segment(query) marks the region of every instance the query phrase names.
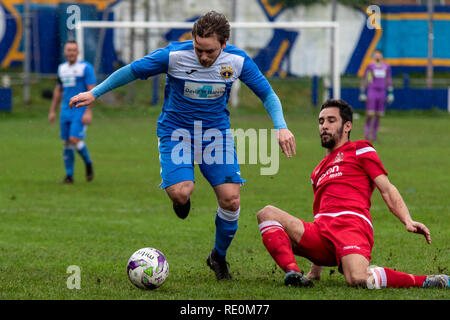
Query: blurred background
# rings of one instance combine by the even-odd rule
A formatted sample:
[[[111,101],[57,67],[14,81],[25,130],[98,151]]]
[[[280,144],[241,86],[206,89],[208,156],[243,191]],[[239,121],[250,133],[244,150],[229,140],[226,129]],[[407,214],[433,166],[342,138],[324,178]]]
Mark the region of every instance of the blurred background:
[[[371,59],[372,51],[382,49],[386,62],[392,66],[396,99],[389,109],[433,109],[450,110],[450,0],[387,0],[383,1],[343,0],[144,0],[0,0],[0,110],[13,111],[14,107],[30,106],[50,98],[55,82],[58,64],[64,61],[62,51],[65,40],[77,38],[74,26],[78,20],[113,21],[194,21],[198,16],[211,9],[224,13],[231,22],[335,21],[339,23],[339,75],[341,82],[341,96],[356,109],[363,110],[364,104],[358,100],[360,78]],[[299,107],[315,106],[332,94],[333,52],[333,33],[328,28],[289,29],[276,28],[272,29],[233,29],[231,42],[247,51],[270,81],[300,91]],[[118,68],[174,40],[185,40],[191,36],[188,29],[102,28],[85,28],[83,34],[84,59],[93,64],[100,81]],[[156,77],[145,85],[144,91],[135,88],[140,84],[130,84],[122,97],[129,104],[161,105],[163,77]],[[119,93],[111,93],[102,99],[112,106],[121,102]],[[243,99],[234,98],[231,105],[238,106]]]

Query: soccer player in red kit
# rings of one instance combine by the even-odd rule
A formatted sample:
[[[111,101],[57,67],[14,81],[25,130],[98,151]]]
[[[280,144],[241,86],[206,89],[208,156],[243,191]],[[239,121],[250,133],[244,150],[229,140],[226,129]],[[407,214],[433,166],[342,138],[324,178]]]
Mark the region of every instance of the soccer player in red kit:
[[[353,110],[344,100],[328,100],[322,105],[319,117],[319,131],[322,145],[326,150],[326,156],[312,172],[311,179],[314,195],[313,211],[314,215],[314,223],[306,222],[276,207],[268,206],[259,211],[257,217],[263,242],[272,257],[286,273],[284,280],[286,285],[312,287],[314,280],[319,280],[323,266],[338,266],[339,271],[343,273],[348,286],[362,286],[370,289],[388,287],[429,287],[450,288],[449,276],[445,275],[413,275],[382,267],[370,266],[371,254],[373,246],[373,228],[370,212],[370,198],[376,186],[391,212],[405,225],[407,231],[424,235],[426,242],[431,243],[430,232],[424,224],[412,220],[407,207],[397,189],[387,178],[387,173],[380,160],[374,147],[366,140],[350,141],[350,132],[352,128]],[[294,254],[307,258],[312,262],[310,272],[305,276],[298,266]]]

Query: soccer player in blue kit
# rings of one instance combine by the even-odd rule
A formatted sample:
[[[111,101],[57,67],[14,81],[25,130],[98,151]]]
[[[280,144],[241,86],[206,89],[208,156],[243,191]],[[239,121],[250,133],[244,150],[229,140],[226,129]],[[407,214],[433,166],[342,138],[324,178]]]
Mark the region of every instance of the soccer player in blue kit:
[[[66,172],[66,176],[61,183],[73,183],[74,167],[75,156],[73,151],[76,150],[82,158],[85,164],[87,181],[91,181],[94,175],[92,162],[89,153],[88,149],[84,141],[86,134],[87,125],[91,123],[92,117],[92,112],[89,105],[78,109],[75,111],[70,110],[69,105],[70,98],[77,94],[86,90],[90,90],[95,87],[96,81],[94,70],[90,63],[83,61],[77,61],[78,53],[78,47],[75,41],[70,40],[65,43],[64,48],[64,55],[67,61],[58,66],[58,82],[53,92],[52,101],[48,117],[50,123],[55,122],[57,106],[61,103],[60,124],[60,136],[64,143],[63,159]]]
[[[172,201],[175,213],[182,219],[186,218],[190,210],[190,197],[194,189],[194,160],[198,163],[200,170],[215,191],[218,203],[215,220],[216,230],[214,247],[207,258],[207,264],[215,273],[217,281],[231,279],[226,258],[227,250],[237,230],[240,210],[240,186],[245,181],[241,177],[233,139],[230,133],[229,112],[227,108],[231,87],[235,80],[240,79],[261,99],[277,130],[278,140],[283,153],[289,158],[295,153],[295,138],[288,129],[284,119],[281,102],[252,59],[242,50],[227,43],[230,36],[230,26],[225,16],[214,11],[210,11],[199,18],[194,24],[192,31],[193,40],[181,42],[172,42],[167,47],[159,49],[111,74],[105,81],[88,92],[81,93],[71,99],[70,105],[77,107],[91,104],[96,98],[109,91],[137,79],[144,79],[162,73],[167,73],[163,106],[157,125],[162,182],[160,187],[164,189]],[[202,161],[202,157],[198,158],[198,133],[206,135],[211,130],[219,131],[224,137],[222,143],[216,142],[216,150],[226,150],[218,162]],[[182,158],[190,161],[174,161],[174,154],[178,154],[180,144],[179,137],[183,137]],[[201,141],[200,152],[205,152],[211,145]],[[194,141],[187,138],[194,136]]]

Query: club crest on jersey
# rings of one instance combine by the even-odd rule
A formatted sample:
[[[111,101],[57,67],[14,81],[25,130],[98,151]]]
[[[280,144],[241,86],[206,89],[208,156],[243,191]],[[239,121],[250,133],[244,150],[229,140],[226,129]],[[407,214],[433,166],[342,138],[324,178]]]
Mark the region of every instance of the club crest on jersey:
[[[339,152],[336,157],[333,163],[333,164],[339,162],[343,161],[344,156],[342,152]]]
[[[223,79],[228,79],[233,76],[234,71],[233,73],[233,67],[231,66],[221,66],[221,69],[220,74]]]

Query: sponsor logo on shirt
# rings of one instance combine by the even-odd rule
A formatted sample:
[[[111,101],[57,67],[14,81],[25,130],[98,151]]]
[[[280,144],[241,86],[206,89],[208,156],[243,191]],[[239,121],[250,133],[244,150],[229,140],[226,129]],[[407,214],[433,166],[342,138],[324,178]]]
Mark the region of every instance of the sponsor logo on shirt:
[[[62,84],[64,88],[68,87],[72,87],[76,86],[76,76],[65,76],[61,78]]]
[[[184,96],[192,99],[196,99],[209,100],[216,99],[224,95],[226,87],[225,83],[199,83],[187,81],[186,80],[184,88]]]
[[[234,71],[233,73],[233,67],[231,66],[221,66],[221,69],[220,74],[223,79],[228,79],[233,76]]]
[[[336,157],[333,163],[333,164],[336,163],[343,161],[344,155],[342,152],[339,152]]]
[[[340,166],[336,165],[331,168],[329,168],[326,172],[321,175],[317,182],[317,185],[319,185],[322,180],[326,177],[333,178],[337,177],[342,176],[343,173],[339,171],[339,167]]]
[[[360,250],[362,249],[360,247],[355,245],[350,245],[352,246],[347,246],[343,247],[343,250],[355,249]]]
[[[384,69],[374,69],[373,74],[375,78],[385,78],[386,76],[386,70]]]

